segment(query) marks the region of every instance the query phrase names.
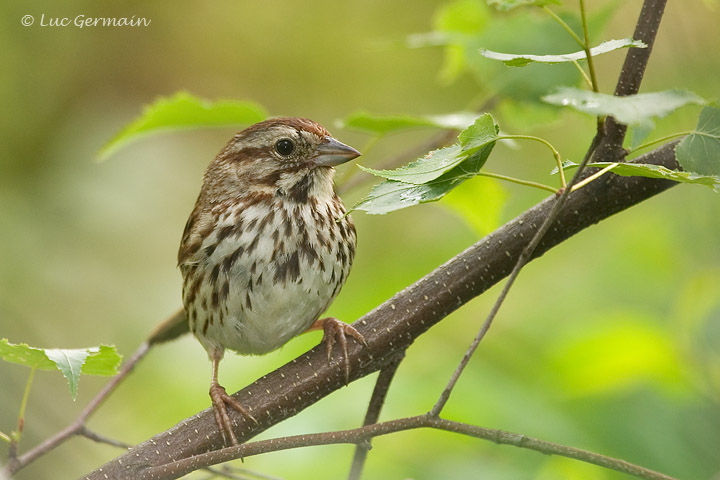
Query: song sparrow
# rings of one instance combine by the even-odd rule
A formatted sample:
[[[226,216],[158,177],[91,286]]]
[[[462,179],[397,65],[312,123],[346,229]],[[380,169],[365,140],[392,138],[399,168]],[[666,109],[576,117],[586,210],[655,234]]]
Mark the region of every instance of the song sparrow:
[[[199,197],[185,227],[178,255],[178,262],[183,278],[183,301],[191,330],[206,350],[212,363],[210,395],[220,431],[237,444],[226,408],[227,404],[254,421],[252,414],[218,384],[218,366],[226,348],[242,354],[262,354],[275,350],[297,335],[310,329],[323,328],[330,360],[335,336],[343,347],[346,382],[349,374],[345,333],[364,343],[364,339],[354,328],[333,318],[318,320],[338,293],[346,279],[355,254],[356,231],[333,187],[334,167],[361,155],[358,151],[334,139],[324,127],[310,120],[299,118],[276,118],[256,124],[238,133],[207,167]]]

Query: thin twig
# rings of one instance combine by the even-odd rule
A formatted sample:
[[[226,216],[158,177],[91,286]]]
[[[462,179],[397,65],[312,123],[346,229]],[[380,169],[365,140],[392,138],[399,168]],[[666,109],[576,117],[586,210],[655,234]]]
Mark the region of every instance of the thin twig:
[[[518,258],[502,290],[476,336],[453,373],[448,383],[430,412],[431,416],[438,417],[448,400],[452,391],[475,351],[486,334],[521,270],[532,257],[537,246],[557,217],[572,190],[573,186],[578,180],[603,137],[603,133],[601,130],[594,138],[589,149],[570,183],[557,198],[549,212],[529,243]]]
[[[371,397],[363,424],[363,426],[371,425],[377,423],[381,410],[386,398],[390,385],[399,366],[404,357],[405,351],[395,360],[382,369],[379,374]],[[349,475],[347,480],[360,480],[368,452],[371,448],[370,442],[357,443]]]
[[[314,434],[307,434],[266,440],[239,445],[205,453],[182,459],[168,464],[150,468],[142,478],[146,479],[163,480],[174,479],[200,468],[235,459],[239,457],[245,458],[260,454],[283,450],[312,446],[338,444],[358,444],[374,437],[419,428],[432,428],[461,434],[491,441],[500,444],[510,445],[539,452],[544,454],[561,456],[596,465],[649,480],[674,480],[673,477],[621,460],[580,449],[566,446],[502,430],[484,428],[425,415],[419,415],[375,424],[354,429]]]
[[[133,445],[113,439],[97,433],[89,429],[83,425],[77,433],[77,434],[99,443],[103,443],[120,448],[129,449],[133,447]]]
[[[15,473],[29,464],[39,457],[47,453],[66,441],[73,436],[83,434],[86,421],[114,390],[122,382],[149,350],[149,344],[145,341],[123,366],[118,374],[111,379],[89,403],[76,419],[68,426],[32,449],[24,454],[19,456],[15,462],[8,464],[5,470],[11,475]]]
[[[459,378],[482,340],[486,334],[522,268],[532,257],[533,253],[545,234],[557,217],[572,191],[575,184],[579,182],[587,165],[606,136],[605,122],[599,118],[597,133],[592,142],[576,173],[568,186],[556,200],[542,224],[519,257],[502,290],[475,338],[461,360],[435,405],[430,412],[431,416],[438,417],[446,404]],[[654,41],[661,18],[665,0],[645,0],[635,32],[637,36],[642,36],[650,49]],[[642,78],[647,61],[646,56],[639,69],[629,64],[630,53],[628,53],[623,69],[628,69]],[[587,24],[583,23],[583,27],[589,62],[590,60]],[[652,12],[651,5],[662,3],[659,14]],[[646,16],[652,17],[653,22],[642,22]],[[584,20],[584,2],[581,0],[581,7]],[[624,131],[618,132],[612,133],[624,135]],[[592,68],[591,75],[594,79]]]
[[[157,326],[151,333],[148,338],[132,355],[122,367],[119,373],[110,380],[87,405],[76,419],[68,426],[21,456],[11,457],[4,471],[12,475],[32,462],[60,445],[73,436],[80,435],[114,445],[129,448],[126,444],[107,439],[86,429],[85,424],[87,420],[127,376],[147,353],[152,346],[174,339],[188,331],[187,319],[182,308]]]

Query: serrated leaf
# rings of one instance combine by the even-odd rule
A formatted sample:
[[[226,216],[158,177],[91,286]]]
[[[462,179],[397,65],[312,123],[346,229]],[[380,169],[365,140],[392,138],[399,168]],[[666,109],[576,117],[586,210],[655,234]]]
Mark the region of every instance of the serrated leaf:
[[[354,206],[352,210],[362,210],[370,214],[382,215],[393,211],[423,203],[437,200],[441,198],[455,186],[460,183],[463,179],[456,178],[445,180],[437,180],[421,185],[415,185],[397,181],[387,180],[373,187],[370,193]]]
[[[458,137],[463,152],[470,152],[485,146],[489,143],[497,140],[499,128],[490,114],[486,113],[476,119],[474,123],[461,132]]]
[[[559,5],[561,1],[557,0],[487,0],[488,5],[502,11],[508,11],[517,7],[530,6]]]
[[[179,92],[170,97],[161,97],[146,107],[141,115],[130,123],[101,149],[98,155],[99,160],[104,160],[122,147],[142,137],[162,132],[184,129],[229,126],[245,125],[259,122],[267,118],[267,114],[263,108],[257,104],[252,102],[233,100],[226,100],[210,101],[192,95],[186,92]]]
[[[67,380],[73,400],[76,400],[79,379],[82,372],[82,367],[89,353],[87,350],[74,350],[46,349],[45,352],[48,358],[54,362]]]
[[[444,14],[434,23],[435,31],[427,34],[415,35],[407,39],[411,46],[445,46],[445,60],[441,71],[442,79],[446,82],[453,80],[466,71],[472,74],[480,84],[504,98],[509,97],[525,101],[536,102],[555,85],[575,85],[580,78],[578,70],[572,65],[559,65],[552,67],[543,64],[531,65],[524,69],[508,70],[498,62],[488,62],[476,52],[482,47],[500,51],[521,51],[529,45],[537,46],[538,54],[547,54],[574,49],[577,45],[565,31],[556,27],[555,21],[549,17],[535,15],[530,11],[512,15],[491,16],[485,3],[474,0],[454,0],[441,9]],[[563,12],[559,16],[575,30],[583,28],[579,16]],[[464,22],[464,17],[471,17],[476,28],[470,30]],[[595,13],[589,21],[598,26]]]
[[[642,176],[652,178],[661,178],[676,181],[681,183],[698,184],[712,188],[716,193],[720,193],[720,176],[712,175],[705,175],[695,172],[682,171],[672,170],[662,166],[651,164],[620,163],[619,166],[613,169],[613,173],[625,176]],[[596,167],[603,168],[611,164],[607,162],[598,162],[590,165]]]
[[[405,166],[392,170],[376,170],[358,165],[359,168],[368,173],[387,179],[416,185],[420,185],[436,179],[459,164],[463,159],[460,146],[456,144],[451,146],[429,152],[426,156],[418,159]]]
[[[83,349],[43,349],[30,346],[26,344],[10,344],[7,339],[1,339],[0,344],[0,356],[3,360],[33,368],[45,370],[60,370],[67,379],[74,400],[76,396],[80,374],[109,376],[116,374],[122,358],[116,351],[115,347],[109,346],[91,347]]]
[[[720,176],[720,108],[716,105],[706,107],[701,111],[696,129],[691,134],[684,138],[676,148],[676,157],[681,167],[685,170],[707,175]]]
[[[44,350],[30,346],[26,344],[15,344],[9,343],[8,339],[3,338],[0,342],[0,357],[5,361],[26,366],[32,368],[36,368],[44,370],[56,370],[56,365],[45,354]]]
[[[486,161],[496,142],[491,142],[473,153],[461,163],[441,176],[426,183],[418,185],[392,180],[387,180],[375,186],[368,195],[361,200],[354,206],[352,210],[362,210],[370,214],[382,214],[423,203],[438,200],[462,182],[478,173]],[[453,146],[459,151],[460,145]]]
[[[409,115],[375,115],[365,112],[355,112],[340,123],[340,127],[352,129],[375,135],[383,135],[394,132],[418,128],[463,129],[472,124],[478,115],[471,112],[458,112],[442,115],[413,116]]]
[[[611,171],[616,174],[624,176],[641,176],[651,178],[672,180],[680,183],[697,184],[703,185],[712,188],[716,193],[720,193],[720,176],[716,175],[706,175],[695,172],[672,170],[660,165],[651,164],[629,163],[594,162],[587,165],[590,167],[605,168],[614,165]],[[567,162],[563,164],[564,168],[575,168],[579,165],[573,162]]]
[[[102,346],[87,348],[90,354],[87,358],[82,368],[82,373],[86,375],[101,376],[112,376],[117,374],[122,361],[122,356],[118,354],[114,346],[100,345]]]
[[[509,66],[521,67],[533,62],[550,64],[572,62],[586,59],[586,55],[585,51],[579,51],[567,54],[545,55],[519,54],[510,54],[481,49],[480,54],[487,58],[501,61]],[[606,41],[590,50],[593,57],[623,48],[635,47],[636,48],[645,48],[648,46],[641,41],[637,41],[630,38],[614,40]]]
[[[628,125],[647,125],[655,117],[663,117],[678,108],[688,104],[701,104],[706,103],[702,98],[686,90],[673,90],[624,96],[618,96],[603,94],[574,88],[564,87],[559,89],[555,93],[542,97],[543,101],[556,105],[569,106],[579,111],[593,115],[611,115],[619,122]]]
[[[475,123],[461,132],[458,138],[460,143],[444,148],[432,151],[427,155],[405,166],[392,170],[376,170],[360,166],[363,171],[391,180],[418,185],[424,184],[436,179],[459,165],[481,148],[486,145],[497,140],[498,127],[490,114],[485,114],[476,119]]]

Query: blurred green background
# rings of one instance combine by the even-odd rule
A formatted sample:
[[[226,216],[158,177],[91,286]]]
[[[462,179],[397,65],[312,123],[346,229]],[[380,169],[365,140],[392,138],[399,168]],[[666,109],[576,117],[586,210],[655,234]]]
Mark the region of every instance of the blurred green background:
[[[272,115],[302,115],[324,123],[339,139],[364,150],[370,138],[338,128],[336,121],[359,109],[380,113],[440,114],[468,108],[504,89],[529,92],[540,78],[505,71],[487,60],[461,72],[463,48],[406,48],[406,36],[446,25],[448,11],[467,11],[467,29],[484,28],[534,54],[549,46],[522,28],[511,30],[515,16],[483,17],[474,1],[442,2],[324,1],[96,2],[11,1],[0,4],[0,102],[0,337],[41,347],[77,348],[106,343],[129,356],[155,325],[180,306],[180,276],[175,267],[180,234],[197,195],[203,169],[235,131],[220,129],[167,134],[138,141],[99,165],[93,161],[100,147],[156,97],[184,89],[203,97],[248,99],[264,105]],[[551,251],[526,269],[450,400],[445,415],[450,419],[513,431],[622,458],[681,478],[716,479],[720,471],[720,197],[701,187],[681,186],[592,228]],[[360,246],[351,277],[329,313],[351,322],[477,240],[482,234],[541,200],[542,193],[503,184],[503,194],[485,195],[497,186],[473,180],[440,205],[419,206],[383,217],[355,214]],[[374,440],[364,478],[620,479],[624,476],[572,461],[438,432],[414,431]],[[138,443],[208,406],[210,364],[201,346],[188,336],[154,350],[89,423],[91,429],[126,442]],[[717,97],[720,55],[717,43],[718,9],[697,0],[669,3],[642,91],[685,87],[707,98]],[[442,322],[411,347],[389,395],[382,419],[418,414],[430,409],[494,300],[495,288]],[[82,377],[78,402],[72,401],[60,373],[38,372],[31,391],[21,452],[70,423],[107,379]],[[593,120],[571,112],[556,114],[515,102],[501,102],[491,111],[509,133],[530,133],[548,138],[565,157],[579,162],[593,135]],[[358,381],[266,433],[264,437],[355,427],[361,422],[375,376]],[[334,446],[283,452],[247,459],[242,467],[282,478],[342,479],[349,469],[352,447]],[[18,479],[75,478],[120,454],[117,449],[76,438],[17,474]],[[227,355],[221,374],[222,384],[235,391],[319,342],[319,333],[295,339],[279,351],[257,359]],[[519,151],[498,146],[487,166],[489,170],[550,183],[551,158],[540,146],[521,143]],[[28,369],[0,362],[0,431],[13,431]],[[152,23],[146,28],[39,27],[42,13],[47,17],[147,17]],[[641,1],[618,2],[598,40],[631,36]],[[359,161],[369,167],[429,137],[430,131],[384,138]],[[694,128],[699,108],[688,107],[659,122],[656,136]],[[598,59],[600,87],[612,92],[623,52]],[[491,214],[478,226],[446,206],[452,203]],[[342,194],[349,205],[366,193],[374,179]],[[599,19],[608,2],[586,2]],[[21,26],[22,16],[34,15],[34,26]],[[345,179],[358,169],[352,165],[339,173]],[[576,11],[573,1],[556,11]],[[529,21],[546,21],[538,12]]]

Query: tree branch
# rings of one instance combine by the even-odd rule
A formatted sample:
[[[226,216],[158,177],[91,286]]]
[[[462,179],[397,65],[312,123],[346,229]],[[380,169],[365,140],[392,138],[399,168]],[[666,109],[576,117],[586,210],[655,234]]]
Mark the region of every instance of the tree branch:
[[[396,371],[404,357],[404,352],[401,352],[397,359],[380,370],[368,407],[364,421],[362,426],[367,426],[377,423],[380,413]],[[357,443],[348,478],[348,480],[360,480],[367,456],[371,446],[369,440],[369,441]]]
[[[594,138],[577,171],[572,180],[557,197],[542,222],[518,257],[508,279],[476,336],[453,373],[448,383],[430,413],[433,416],[438,416],[446,404],[456,384],[475,351],[489,330],[499,310],[522,269],[531,260],[535,250],[557,218],[559,213],[565,204],[573,188],[583,176],[585,168],[593,156],[598,145],[602,140],[604,134],[603,130],[599,130]]]
[[[469,248],[358,320],[354,325],[365,337],[369,345],[366,349],[354,343],[348,347],[351,367],[350,379],[355,380],[386,367],[420,335],[451,313],[492,286],[510,273],[519,256],[555,201],[554,195],[532,208]],[[298,413],[344,385],[344,372],[337,363],[328,364],[324,345],[319,345],[275,371],[263,377],[234,395],[257,418],[257,425],[234,412],[228,412],[236,425],[236,434],[241,442]],[[554,225],[547,233],[533,254],[534,259],[584,229],[673,186],[675,182],[638,177],[624,177],[608,174],[570,194]],[[224,447],[223,440],[217,428],[212,411],[207,409],[145,442],[85,477],[93,480],[140,478],[152,468]],[[674,153],[676,141],[637,158],[637,162],[657,164],[677,169]]]
[[[525,261],[522,256],[529,239],[533,238],[553,207],[555,198],[551,198],[524,213],[366,315],[355,324],[369,343],[367,350],[353,345],[350,352],[353,380],[388,366],[421,334],[462,305],[489,288]],[[253,412],[259,424],[252,424],[239,415],[232,415],[239,429],[238,439],[244,441],[276,423],[297,413],[343,385],[343,374],[337,366],[323,361],[323,350],[317,347],[234,395]],[[583,188],[563,196],[567,200],[549,231],[543,236],[529,258],[533,259],[585,228],[669,188],[673,182],[636,177],[623,178],[607,174]],[[85,478],[177,478],[158,474],[169,465],[176,466],[178,461],[220,448],[222,441],[210,410],[205,411],[152,438]],[[638,91],[667,0],[645,0],[634,36],[648,45],[647,49],[629,49],[616,90],[616,95],[629,95]],[[624,158],[623,141],[627,129],[610,118],[600,136],[606,135],[596,153],[598,160],[614,162]],[[676,168],[673,142],[641,157],[637,161]]]
[[[667,0],[644,0],[632,39],[643,41],[648,48],[632,48],[628,49],[619,77],[614,94],[618,96],[634,95],[638,93],[654,44]],[[608,117],[605,123],[606,138],[599,148],[600,154],[611,162],[619,162],[623,160],[626,154],[623,145],[627,130],[627,126],[616,122],[614,118]]]
[[[491,441],[498,444],[512,445],[549,455],[557,455],[580,460],[589,463],[650,480],[676,480],[671,477],[627,462],[577,448],[561,445],[515,433],[501,430],[484,428],[463,423],[451,421],[428,415],[421,415],[389,421],[348,430],[313,434],[307,434],[259,441],[231,447],[183,459],[171,464],[150,468],[141,479],[167,480],[176,478],[196,470],[213,464],[270,452],[302,447],[337,444],[360,444],[374,437],[419,428],[432,428],[461,434]]]

